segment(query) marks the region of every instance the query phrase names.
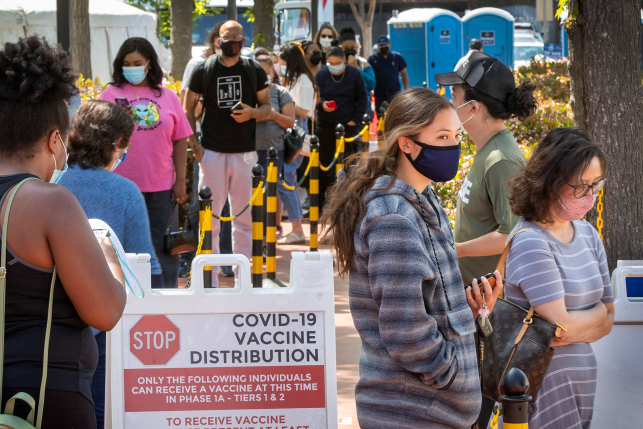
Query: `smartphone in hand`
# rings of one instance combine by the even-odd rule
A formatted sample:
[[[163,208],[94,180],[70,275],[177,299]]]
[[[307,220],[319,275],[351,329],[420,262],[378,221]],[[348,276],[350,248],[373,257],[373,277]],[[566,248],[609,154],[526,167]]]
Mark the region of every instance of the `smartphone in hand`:
[[[492,289],[496,288],[495,287],[496,282],[495,275],[494,273],[490,273],[485,275],[478,279],[478,284],[482,291],[482,279],[483,277],[487,279]],[[469,287],[473,285],[469,283],[469,285],[465,287],[465,290]],[[503,281],[504,283],[504,278]]]
[[[232,112],[243,110],[243,105],[242,107],[241,102],[239,102],[232,107]]]
[[[335,101],[331,100],[326,103],[328,103],[328,107],[333,109],[337,109],[337,105],[336,105]]]
[[[121,107],[127,108],[129,105],[127,98],[115,98],[115,104],[119,105]]]
[[[108,229],[94,229],[93,231],[98,243],[102,243],[103,236],[104,237],[110,237],[110,233]]]

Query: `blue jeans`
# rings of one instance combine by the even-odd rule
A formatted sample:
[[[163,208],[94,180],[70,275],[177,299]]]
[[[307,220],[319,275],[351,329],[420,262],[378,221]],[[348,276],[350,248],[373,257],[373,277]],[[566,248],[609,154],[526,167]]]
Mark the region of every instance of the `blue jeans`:
[[[178,275],[180,260],[179,255],[171,256],[164,253],[164,244],[165,234],[169,220],[175,205],[171,198],[171,190],[166,191],[152,192],[143,192],[144,199],[146,204],[150,226],[152,242],[163,271],[163,282],[165,288],[177,288],[178,284]],[[175,218],[173,227],[176,228],[179,221]]]
[[[260,164],[264,170],[264,178],[267,174],[268,163],[267,158],[267,150],[257,150],[258,160],[258,164]],[[278,174],[280,174],[282,170],[284,155],[286,150],[278,150],[278,158],[277,162]],[[267,191],[264,195],[264,213],[263,219],[264,229],[264,235],[265,237],[267,222],[267,211],[265,208],[267,208]],[[279,180],[278,181],[278,190],[280,185]]]
[[[278,193],[288,213],[288,217],[289,221],[297,221],[303,219],[303,214],[299,195],[297,189],[291,190],[279,183],[278,186]],[[283,169],[283,177],[285,182],[290,186],[294,186],[297,182],[297,170],[302,163],[304,156],[299,154],[291,164],[284,164]]]

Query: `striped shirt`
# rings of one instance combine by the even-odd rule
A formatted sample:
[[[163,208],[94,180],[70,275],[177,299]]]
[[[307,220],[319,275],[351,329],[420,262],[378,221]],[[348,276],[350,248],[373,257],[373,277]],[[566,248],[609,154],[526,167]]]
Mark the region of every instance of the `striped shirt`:
[[[592,308],[599,300],[605,303],[614,302],[605,251],[598,233],[589,223],[582,221],[572,221],[575,231],[573,240],[569,243],[562,243],[537,224],[520,219],[514,230],[524,227],[534,228],[521,231],[515,237],[507,259],[505,294],[508,300],[526,308],[564,298],[567,310],[582,310]],[[537,412],[529,417],[529,429],[560,429],[575,428],[590,429],[596,385],[597,362],[589,343],[575,343],[565,346],[557,347],[536,400]]]

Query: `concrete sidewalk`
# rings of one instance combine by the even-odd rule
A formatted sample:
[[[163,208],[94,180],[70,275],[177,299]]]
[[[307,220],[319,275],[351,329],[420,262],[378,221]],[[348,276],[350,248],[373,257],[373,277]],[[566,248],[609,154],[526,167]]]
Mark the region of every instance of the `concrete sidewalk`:
[[[348,277],[340,279],[335,271],[335,313],[337,364],[338,411],[339,423],[342,428],[358,428],[356,412],[354,389],[359,377],[358,366],[361,345],[361,341],[353,323],[349,308],[348,295]],[[308,239],[305,245],[277,245],[277,265],[276,278],[286,282],[290,282],[290,251],[306,251],[310,249]],[[219,287],[234,287],[234,278],[226,278],[219,275]],[[290,223],[283,222],[282,226],[286,235],[291,230]],[[303,226],[307,239],[310,235],[308,223],[306,219]],[[185,287],[187,279],[183,278],[179,280],[179,288]],[[319,250],[327,250],[327,246],[321,246]],[[264,266],[264,279],[265,277],[265,264]]]

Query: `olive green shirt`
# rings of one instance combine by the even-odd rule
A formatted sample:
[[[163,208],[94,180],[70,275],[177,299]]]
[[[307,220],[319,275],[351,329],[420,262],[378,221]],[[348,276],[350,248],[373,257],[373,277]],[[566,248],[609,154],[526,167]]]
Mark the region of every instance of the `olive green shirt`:
[[[494,231],[508,235],[520,218],[512,213],[508,198],[509,192],[508,182],[517,175],[520,169],[526,165],[526,160],[510,131],[505,129],[492,137],[476,154],[470,170],[458,194],[455,227],[455,242],[460,243],[475,239]],[[492,256],[459,258],[459,266],[465,286],[471,283],[473,278],[477,278],[494,271],[499,260],[500,254]]]

